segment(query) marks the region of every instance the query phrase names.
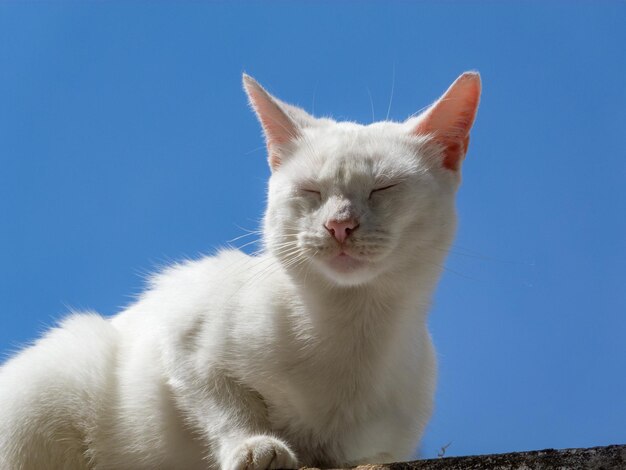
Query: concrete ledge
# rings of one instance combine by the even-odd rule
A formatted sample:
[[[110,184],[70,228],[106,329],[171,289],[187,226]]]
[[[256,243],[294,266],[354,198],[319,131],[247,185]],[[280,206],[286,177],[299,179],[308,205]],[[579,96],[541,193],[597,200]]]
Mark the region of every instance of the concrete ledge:
[[[553,470],[626,470],[626,445],[610,445],[612,446],[600,447],[558,450],[550,449],[535,451],[461,457],[447,457],[436,459],[378,465],[362,465],[353,468],[360,470]]]

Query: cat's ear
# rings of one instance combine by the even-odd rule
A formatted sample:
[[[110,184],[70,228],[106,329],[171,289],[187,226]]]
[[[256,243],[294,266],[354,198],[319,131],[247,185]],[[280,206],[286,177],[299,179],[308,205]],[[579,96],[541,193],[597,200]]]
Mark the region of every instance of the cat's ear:
[[[299,108],[283,102],[269,94],[259,83],[247,74],[243,74],[243,85],[253,109],[258,117],[264,131],[268,152],[269,163],[272,171],[280,166],[283,153],[291,143],[300,137],[302,128],[314,124],[315,119]]]
[[[451,85],[444,95],[419,116],[408,121],[412,132],[419,135],[427,134],[432,135],[434,140],[442,146],[444,152],[442,166],[453,171],[459,170],[462,161],[467,151],[469,143],[469,134],[475,118],[480,98],[481,88],[480,75],[476,72],[465,72]]]

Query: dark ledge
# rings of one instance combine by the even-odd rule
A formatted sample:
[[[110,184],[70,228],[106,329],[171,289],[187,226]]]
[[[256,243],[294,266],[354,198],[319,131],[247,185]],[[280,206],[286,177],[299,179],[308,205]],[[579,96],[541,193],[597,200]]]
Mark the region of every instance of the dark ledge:
[[[436,459],[386,464],[362,465],[353,468],[361,470],[545,470],[588,470],[626,470],[626,445],[610,445],[612,446],[560,450],[550,449],[535,451],[460,457],[445,457]]]

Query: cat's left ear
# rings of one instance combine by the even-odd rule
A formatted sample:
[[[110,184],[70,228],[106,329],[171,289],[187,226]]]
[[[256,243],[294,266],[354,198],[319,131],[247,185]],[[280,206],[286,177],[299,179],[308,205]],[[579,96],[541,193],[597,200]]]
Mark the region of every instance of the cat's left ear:
[[[269,163],[272,170],[276,170],[280,166],[283,154],[289,150],[289,145],[300,137],[302,128],[314,124],[315,119],[301,109],[283,102],[270,94],[255,80],[244,73],[243,78],[243,85],[251,105],[260,121],[265,136],[268,152]]]
[[[440,99],[419,116],[408,121],[412,132],[419,135],[427,134],[432,135],[434,140],[443,147],[443,157],[442,166],[453,171],[458,171],[469,146],[469,134],[475,118],[481,94],[481,84],[480,75],[476,72],[465,72],[453,83]]]

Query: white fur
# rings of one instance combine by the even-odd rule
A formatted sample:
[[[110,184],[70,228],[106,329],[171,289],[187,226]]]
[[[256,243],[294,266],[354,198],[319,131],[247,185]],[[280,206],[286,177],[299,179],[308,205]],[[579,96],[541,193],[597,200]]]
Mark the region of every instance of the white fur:
[[[460,174],[440,167],[441,148],[427,137],[413,135],[407,124],[384,122],[365,126],[300,116],[309,122],[283,152],[279,167],[274,169],[269,185],[269,199],[264,224],[265,253],[252,257],[237,251],[224,251],[215,256],[173,266],[156,276],[140,300],[110,320],[91,314],[75,314],[0,368],[0,469],[193,469],[292,468],[298,465],[335,466],[402,460],[411,456],[431,414],[436,376],[435,355],[426,324],[427,308],[455,228],[454,199]],[[357,266],[332,264],[340,249],[323,225],[330,217],[357,216],[361,224],[349,239],[351,251],[363,261]],[[397,186],[370,194],[372,190],[392,184]]]

